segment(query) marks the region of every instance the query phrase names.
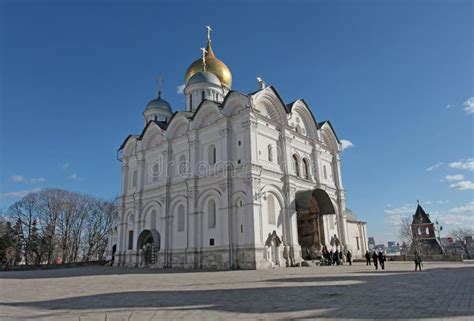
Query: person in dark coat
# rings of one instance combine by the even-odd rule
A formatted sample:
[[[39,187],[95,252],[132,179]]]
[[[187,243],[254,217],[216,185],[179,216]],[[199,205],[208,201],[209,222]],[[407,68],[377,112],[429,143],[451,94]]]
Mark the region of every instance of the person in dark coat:
[[[375,250],[372,255],[372,259],[376,270],[378,270],[378,256]]]
[[[334,253],[332,249],[329,253],[330,261],[331,265],[334,265],[335,261],[334,260]]]
[[[352,265],[352,255],[350,251],[347,251],[346,257],[349,264],[350,265]]]
[[[417,251],[415,251],[414,254],[415,270],[416,272],[418,269],[418,267],[420,272],[422,270],[421,265],[422,260],[421,257]]]
[[[365,257],[366,259],[366,265],[371,265],[371,257],[369,251],[366,251]]]
[[[342,249],[339,253],[339,260],[341,265],[343,265],[343,261],[344,263],[343,259],[344,258],[343,255]]]
[[[380,266],[382,269],[383,270],[384,270],[385,256],[382,252],[381,250],[378,254],[378,258]]]

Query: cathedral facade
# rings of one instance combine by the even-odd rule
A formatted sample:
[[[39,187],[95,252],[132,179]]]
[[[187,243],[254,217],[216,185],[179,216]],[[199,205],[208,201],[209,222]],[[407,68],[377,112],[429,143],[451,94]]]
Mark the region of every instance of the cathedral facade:
[[[173,112],[172,107],[158,93],[158,97],[149,102],[144,112],[144,129],[140,134],[128,136],[118,150],[121,163],[121,192],[114,258],[114,264],[118,266],[141,266],[191,268],[252,269],[299,265],[303,260],[316,258],[323,248],[353,252],[353,258],[362,257],[367,249],[366,225],[347,209],[341,174],[341,145],[330,121],[318,121],[305,101],[301,99],[285,104],[275,88],[260,81],[258,91],[248,94],[231,90],[232,76],[228,67],[214,55],[209,35],[202,57],[191,64],[185,75],[185,111]]]

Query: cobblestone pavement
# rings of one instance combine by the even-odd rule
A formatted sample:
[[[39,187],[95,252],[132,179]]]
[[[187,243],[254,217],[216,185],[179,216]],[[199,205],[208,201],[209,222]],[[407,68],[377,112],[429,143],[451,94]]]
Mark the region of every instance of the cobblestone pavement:
[[[259,271],[225,271],[217,272],[160,270],[101,267],[0,273],[0,320],[108,320],[219,319],[286,319],[291,318],[308,319],[441,319],[474,320],[474,264],[458,263],[435,263],[425,262],[423,272],[413,272],[413,264],[406,262],[388,263],[385,270],[374,271],[373,267],[360,263],[349,266],[282,268]]]

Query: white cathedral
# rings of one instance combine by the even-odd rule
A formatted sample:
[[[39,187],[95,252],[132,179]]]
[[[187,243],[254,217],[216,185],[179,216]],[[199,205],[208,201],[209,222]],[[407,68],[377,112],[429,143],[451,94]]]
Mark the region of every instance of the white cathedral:
[[[351,251],[354,258],[361,258],[367,249],[366,223],[357,220],[354,214],[346,208],[340,161],[341,145],[329,120],[318,122],[307,103],[302,99],[286,104],[275,89],[259,80],[259,91],[247,94],[231,90],[232,76],[229,69],[212,51],[209,27],[207,47],[202,49],[203,56],[191,64],[185,74],[185,111],[174,111],[159,91],[157,98],[150,101],[144,111],[144,128],[140,135],[129,135],[118,150],[121,163],[121,188],[118,223],[115,234],[114,266],[143,266],[197,269],[202,268],[233,269],[261,269],[273,267],[297,266],[320,255],[324,247],[329,250]]]

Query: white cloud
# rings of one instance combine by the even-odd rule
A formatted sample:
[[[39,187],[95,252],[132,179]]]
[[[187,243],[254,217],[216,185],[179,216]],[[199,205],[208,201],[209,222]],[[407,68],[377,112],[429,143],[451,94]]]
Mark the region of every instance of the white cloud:
[[[388,209],[384,210],[385,213],[390,215],[394,215],[405,214],[414,213],[414,209],[410,207],[406,206],[401,206],[401,207],[390,209]]]
[[[62,163],[61,167],[64,171],[65,170],[69,168],[70,166],[71,165],[67,162],[63,164]]]
[[[474,202],[472,202],[465,204],[465,205],[453,208],[452,208],[448,211],[451,213],[459,213],[474,212]]]
[[[441,204],[446,204],[450,202],[447,200],[439,200],[434,203],[440,204],[443,205]]]
[[[473,170],[474,172],[474,158],[469,158],[471,159],[456,161],[458,162],[453,162],[448,165],[450,168],[468,170]]]
[[[71,180],[80,181],[84,180],[84,178],[80,176],[76,173],[73,173],[70,175],[66,177]]]
[[[39,177],[37,178],[32,178],[30,179],[30,183],[33,184],[42,183],[46,181],[45,178]]]
[[[471,97],[467,99],[465,103],[464,101],[463,107],[464,105],[464,109],[468,115],[474,113],[474,97]]]
[[[459,190],[474,190],[474,183],[471,181],[462,181],[449,185],[449,188]]]
[[[183,94],[184,92],[185,84],[184,84],[177,86],[177,94]]]
[[[15,175],[11,176],[12,181],[16,182],[17,183],[21,183],[25,181],[25,178],[22,176],[18,175]]]
[[[18,183],[22,183],[35,184],[42,183],[46,181],[45,178],[41,177],[33,178],[29,179],[24,177],[20,175],[14,175],[10,177],[14,182]]]
[[[449,175],[445,176],[445,179],[448,181],[457,181],[465,179],[463,178],[465,177],[461,174],[458,174],[454,175]]]
[[[453,107],[452,105],[448,104],[447,106],[446,104],[446,109],[449,109]]]
[[[432,203],[432,201],[425,201],[427,202],[422,202],[427,205],[431,205]]]
[[[444,163],[440,162],[438,163],[427,168],[426,167],[426,171],[431,171],[443,165],[443,164]]]
[[[354,147],[353,143],[348,140],[341,140],[340,143],[341,143],[341,147],[342,151],[349,148]]]
[[[40,191],[39,187],[34,189],[30,190],[13,191],[11,192],[0,193],[0,198],[21,198],[31,193]]]

